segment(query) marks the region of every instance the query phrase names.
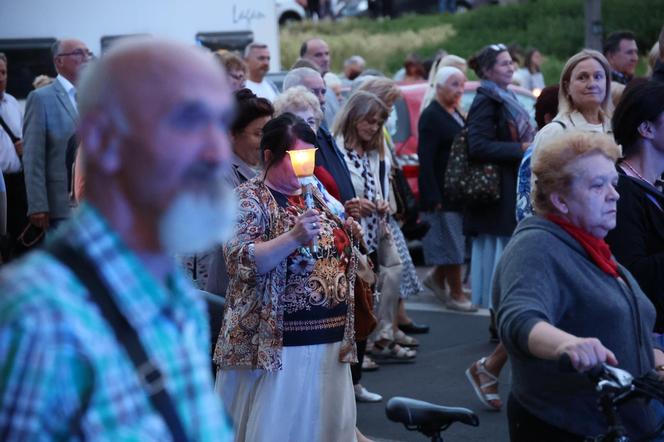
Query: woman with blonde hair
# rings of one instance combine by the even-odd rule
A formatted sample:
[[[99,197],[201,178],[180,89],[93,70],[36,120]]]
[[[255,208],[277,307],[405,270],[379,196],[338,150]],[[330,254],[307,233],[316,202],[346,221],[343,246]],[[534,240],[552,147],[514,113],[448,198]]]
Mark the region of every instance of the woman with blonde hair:
[[[423,287],[418,277],[400,225],[395,216],[396,204],[393,191],[391,191],[391,212],[388,218],[390,231],[399,255],[401,268],[397,269],[386,269],[386,271],[401,270],[400,287],[388,287],[384,289],[399,290],[400,298],[397,322],[399,327],[396,333],[396,343],[407,346],[414,346],[418,344],[415,339],[405,335],[405,333],[428,333],[428,326],[415,323],[407,314],[403,300],[422,291]],[[387,107],[389,115],[388,122],[391,120],[390,116],[395,116],[394,109],[394,104],[401,95],[401,91],[394,80],[383,77],[373,77],[363,82],[357,89],[373,93],[380,98]],[[396,168],[400,167],[395,154],[391,128],[387,123],[382,127],[385,143],[385,155],[389,157],[392,167]]]
[[[520,167],[517,188],[517,221],[533,214],[530,198],[530,160],[533,153],[541,143],[558,136],[568,129],[575,129],[587,132],[602,133],[606,134],[611,133],[611,117],[613,110],[613,103],[611,95],[611,69],[607,60],[600,52],[588,49],[584,49],[570,58],[566,63],[562,71],[559,84],[559,95],[558,113],[551,122],[542,128],[525,154]]]
[[[388,115],[388,109],[384,102],[374,94],[364,91],[358,91],[351,95],[337,115],[333,129],[337,144],[345,160],[357,198],[357,203],[346,213],[359,221],[363,228],[364,240],[375,268],[398,265],[400,260],[389,231],[389,205],[387,201],[389,197],[389,182],[387,172],[390,166],[389,156],[385,155],[384,137],[382,127]],[[379,272],[378,290],[382,292],[377,314],[379,323],[370,338],[374,343],[373,355],[385,359],[409,360],[416,356],[416,352],[405,348],[394,342],[399,296],[398,290],[401,271]],[[354,378],[356,399],[360,401],[376,401],[382,398],[378,395],[367,392],[359,383],[359,372]],[[358,342],[358,359],[362,360],[366,342]],[[397,287],[397,289],[381,290],[382,287]]]
[[[214,52],[215,57],[224,67],[227,74],[233,91],[237,91],[245,88],[247,73],[247,65],[241,57],[232,51],[224,50],[219,50]]]

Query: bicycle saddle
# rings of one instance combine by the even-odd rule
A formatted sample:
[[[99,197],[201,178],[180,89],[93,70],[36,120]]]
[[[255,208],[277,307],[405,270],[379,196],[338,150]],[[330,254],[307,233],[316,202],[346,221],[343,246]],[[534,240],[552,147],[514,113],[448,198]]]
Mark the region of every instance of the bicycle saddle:
[[[446,428],[454,422],[460,422],[468,425],[475,426],[479,426],[479,418],[474,412],[466,408],[454,407],[447,407],[433,404],[423,401],[402,397],[393,397],[386,403],[386,413],[389,419],[393,421],[402,423],[408,427]]]

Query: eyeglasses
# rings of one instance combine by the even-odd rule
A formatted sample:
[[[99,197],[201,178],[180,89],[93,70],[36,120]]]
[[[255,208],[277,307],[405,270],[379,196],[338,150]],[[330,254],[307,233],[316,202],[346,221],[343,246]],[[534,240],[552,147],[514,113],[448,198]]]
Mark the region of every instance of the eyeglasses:
[[[80,58],[94,58],[94,53],[91,51],[87,49],[77,49],[75,50],[67,53],[63,53],[57,54],[57,57],[66,56],[74,56]]]
[[[507,50],[507,47],[503,44],[493,44],[489,46],[490,49],[497,52],[501,52]]]
[[[327,91],[326,88],[309,88],[309,91],[313,93],[314,95],[319,96],[325,96]]]

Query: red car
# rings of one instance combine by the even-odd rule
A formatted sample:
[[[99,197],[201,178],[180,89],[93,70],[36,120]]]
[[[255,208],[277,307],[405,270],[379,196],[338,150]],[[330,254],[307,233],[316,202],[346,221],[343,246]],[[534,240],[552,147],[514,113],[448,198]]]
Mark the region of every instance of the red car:
[[[397,114],[397,130],[393,138],[398,159],[410,186],[415,195],[419,199],[418,177],[419,171],[419,162],[417,154],[418,144],[418,123],[420,112],[420,107],[427,89],[427,82],[417,83],[418,84],[399,85],[403,96],[394,103]],[[529,90],[516,86],[509,86],[516,93],[519,100],[529,112],[534,125],[534,106],[536,98]],[[461,101],[461,110],[467,113],[475,96],[477,88],[481,85],[479,81],[466,81],[465,86],[465,91]]]

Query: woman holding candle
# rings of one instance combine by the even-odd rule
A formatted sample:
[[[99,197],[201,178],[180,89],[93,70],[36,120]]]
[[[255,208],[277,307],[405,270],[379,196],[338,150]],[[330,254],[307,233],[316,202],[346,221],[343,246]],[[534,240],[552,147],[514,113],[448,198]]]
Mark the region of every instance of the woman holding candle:
[[[361,236],[359,225],[351,220],[344,222],[330,211],[318,191],[313,189],[314,209],[307,208],[288,152],[311,148],[317,138],[307,124],[287,112],[265,124],[261,145],[264,172],[258,177],[245,182],[236,189],[239,202],[239,215],[235,237],[223,247],[230,278],[223,326],[218,340],[214,359],[219,368],[216,387],[228,407],[236,428],[236,439],[256,441],[289,440],[325,441],[355,440],[355,408],[349,363],[356,360],[353,326],[354,310],[353,291],[355,267],[351,246]],[[314,256],[309,249],[316,238],[318,253]]]

